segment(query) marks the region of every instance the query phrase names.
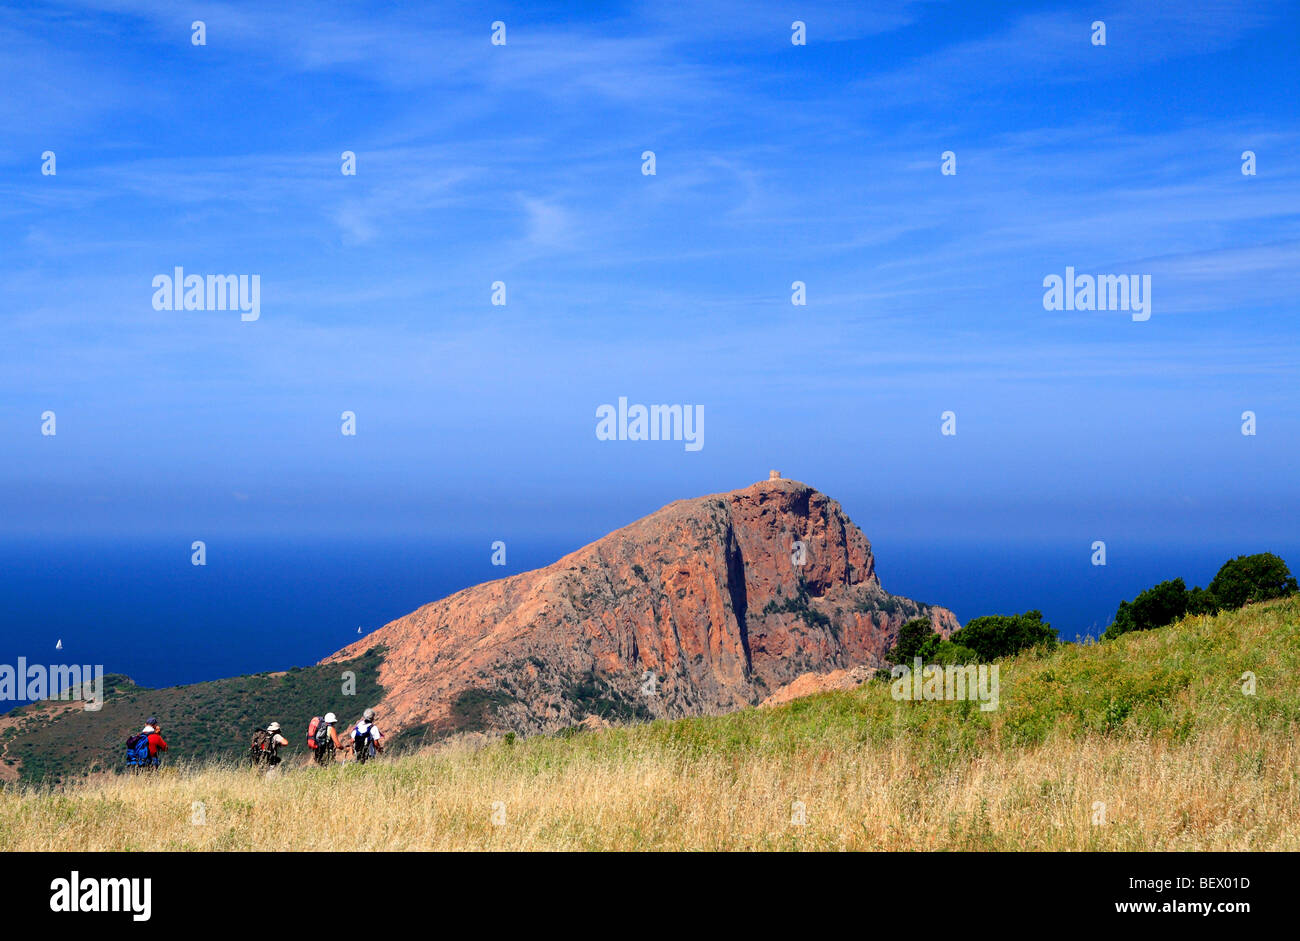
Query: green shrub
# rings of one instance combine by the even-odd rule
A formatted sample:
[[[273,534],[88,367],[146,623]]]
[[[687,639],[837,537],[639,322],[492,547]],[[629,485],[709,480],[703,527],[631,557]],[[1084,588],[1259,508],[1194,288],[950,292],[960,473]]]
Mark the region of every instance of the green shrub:
[[[783,603],[778,604],[775,600],[769,600],[763,611],[764,616],[775,613],[792,613],[798,615],[808,626],[816,628],[831,629],[834,633],[834,625],[830,618],[811,606],[806,584],[801,580],[798,586],[798,591],[795,597],[785,599]]]
[[[1186,613],[1190,615],[1215,615],[1222,608],[1216,597],[1209,591],[1198,586],[1188,591]]]
[[[505,691],[483,688],[469,688],[462,690],[451,703],[450,728],[454,731],[483,731],[491,726],[498,711],[515,701],[514,697]]]
[[[925,664],[953,665],[974,664],[980,662],[980,657],[974,650],[950,639],[943,639],[936,632],[922,645],[919,654]]]
[[[1186,615],[1215,615],[1221,610],[1239,608],[1246,604],[1288,596],[1297,591],[1297,582],[1282,559],[1271,553],[1239,556],[1225,563],[1207,588],[1195,587],[1188,592],[1181,577],[1166,581],[1142,592],[1131,602],[1121,601],[1114,620],[1102,637],[1111,639],[1134,630],[1149,630],[1167,625]]]
[[[887,654],[887,658],[894,663],[910,662],[932,638],[937,640],[939,636],[934,630],[930,620],[925,618],[917,618],[908,621],[900,629],[897,641]]]
[[[1032,610],[1020,615],[995,615],[976,618],[952,634],[951,641],[974,652],[979,660],[985,662],[1011,655],[1023,650],[1040,645],[1055,647],[1056,635],[1050,624],[1043,621],[1041,611]]]
[[[642,721],[654,718],[644,704],[636,701],[630,702],[608,682],[601,679],[592,671],[588,671],[578,682],[570,684],[564,690],[563,697],[575,704],[580,717],[593,715],[606,720],[619,722]]]
[[[1297,582],[1282,559],[1271,553],[1261,553],[1253,555],[1243,555],[1230,560],[1223,565],[1207,588],[1222,608],[1238,608],[1250,603],[1284,597],[1297,591]]]
[[[1132,602],[1121,601],[1114,620],[1105,633],[1104,637],[1113,638],[1135,630],[1147,630],[1164,626],[1182,617],[1186,613],[1189,599],[1184,581],[1180,577],[1160,583],[1140,593]]]

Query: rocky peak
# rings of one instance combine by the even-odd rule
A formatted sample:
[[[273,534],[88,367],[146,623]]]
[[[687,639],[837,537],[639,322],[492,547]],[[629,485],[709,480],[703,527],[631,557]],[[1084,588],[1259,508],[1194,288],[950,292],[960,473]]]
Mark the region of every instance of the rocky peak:
[[[591,715],[611,721],[717,713],[760,702],[802,674],[878,665],[908,619],[927,616],[945,637],[959,625],[950,611],[887,594],[878,583],[870,543],[835,501],[810,486],[772,474],[767,480],[727,493],[677,501],[545,567],[469,588],[396,620],[324,661],[345,660],[381,643],[389,649],[379,677],[387,692],[380,707],[389,726],[411,730],[421,726],[434,735],[499,728],[531,733],[575,725]]]

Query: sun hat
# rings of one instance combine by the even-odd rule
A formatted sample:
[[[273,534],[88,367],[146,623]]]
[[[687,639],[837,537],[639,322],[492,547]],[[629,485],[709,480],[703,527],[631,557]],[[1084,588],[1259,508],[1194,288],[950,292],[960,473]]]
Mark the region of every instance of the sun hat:
[[[323,721],[328,724],[329,723],[334,723],[338,720],[333,712],[328,712],[324,717]]]

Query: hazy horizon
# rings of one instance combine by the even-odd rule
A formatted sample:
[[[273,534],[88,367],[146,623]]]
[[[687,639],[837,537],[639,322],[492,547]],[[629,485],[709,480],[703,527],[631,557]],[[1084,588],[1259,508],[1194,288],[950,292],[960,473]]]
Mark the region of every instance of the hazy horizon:
[[[261,543],[425,540],[483,554],[401,589],[454,583],[488,565],[489,546],[575,547],[678,499],[748,486],[775,468],[838,499],[875,545],[914,546],[889,590],[918,584],[943,605],[943,547],[970,546],[951,579],[1006,578],[1002,595],[963,594],[971,617],[981,598],[1025,598],[1060,623],[1090,623],[1173,557],[1207,562],[1223,552],[1287,551],[1300,522],[1296,267],[1300,252],[1300,144],[1295,52],[1300,10],[1285,2],[1108,4],[887,2],[858,6],[702,2],[679,14],[652,3],[615,3],[575,13],[556,4],[393,6],[84,0],[23,3],[1,7],[0,268],[8,299],[0,334],[0,545],[18,555],[35,539],[67,542],[60,570],[108,569],[137,542],[174,544],[178,580],[191,577],[190,543],[203,540],[213,565]],[[619,401],[700,407],[702,442],[599,440],[596,410]],[[1122,310],[1046,310],[1045,279],[1070,272],[1150,278],[1149,320]],[[157,278],[185,273],[257,277],[258,311],[158,309]],[[46,642],[35,593],[14,582],[4,631],[13,647]],[[1034,545],[1060,569],[1061,594],[1014,583]],[[118,604],[115,588],[89,577],[85,606]],[[258,582],[269,612],[291,610],[283,585]],[[288,582],[310,591],[314,560],[307,551]],[[1107,572],[1094,572],[1093,542],[1107,543]],[[1099,597],[1087,602],[1077,588],[1096,577]],[[806,24],[806,45],[792,44],[792,21]]]

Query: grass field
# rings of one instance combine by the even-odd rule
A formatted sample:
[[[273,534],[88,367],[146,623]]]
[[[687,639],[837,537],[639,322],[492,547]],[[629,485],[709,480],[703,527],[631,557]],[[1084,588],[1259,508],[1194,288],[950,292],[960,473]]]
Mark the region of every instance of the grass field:
[[[16,784],[0,792],[0,850],[492,849],[619,850],[1056,850],[1300,850],[1300,599],[1294,597],[1086,646],[1070,645],[1001,662],[1001,708],[984,714],[972,703],[894,701],[885,682],[805,698],[781,707],[549,737],[447,745],[373,764],[309,770],[292,751],[283,772],[267,777],[230,765],[178,766],[149,777],[106,776],[53,789]],[[1242,692],[1246,672],[1255,675],[1255,695]]]

